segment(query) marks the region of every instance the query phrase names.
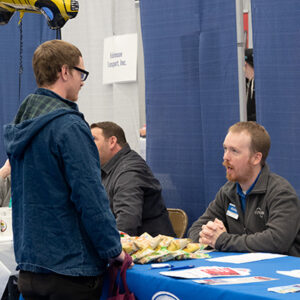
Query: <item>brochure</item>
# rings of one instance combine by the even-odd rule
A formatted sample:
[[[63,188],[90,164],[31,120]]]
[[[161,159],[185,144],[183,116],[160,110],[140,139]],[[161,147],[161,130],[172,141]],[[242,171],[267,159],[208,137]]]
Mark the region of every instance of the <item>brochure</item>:
[[[208,259],[208,261],[219,262],[234,263],[238,264],[239,263],[246,263],[263,260],[269,259],[280,258],[286,256],[286,255],[277,254],[267,253],[245,253],[247,254],[234,255],[218,257],[219,258],[214,258]]]
[[[244,269],[225,267],[213,266],[211,267],[200,267],[188,269],[177,271],[168,271],[160,272],[161,275],[180,278],[194,279],[199,278],[226,277],[227,276],[246,276],[250,274],[250,270],[248,269]]]
[[[275,271],[279,274],[280,274],[293,277],[300,278],[300,270],[298,269],[294,269],[296,270],[284,271]]]
[[[299,292],[300,290],[300,284],[293,284],[295,285],[280,286],[276,287],[268,288],[268,291],[270,291],[282,294],[291,293]]]
[[[193,281],[202,284],[215,285],[242,284],[247,283],[260,282],[273,280],[277,280],[276,278],[272,278],[259,276],[255,276],[251,277],[247,277],[227,278],[221,278],[209,279],[195,280]]]

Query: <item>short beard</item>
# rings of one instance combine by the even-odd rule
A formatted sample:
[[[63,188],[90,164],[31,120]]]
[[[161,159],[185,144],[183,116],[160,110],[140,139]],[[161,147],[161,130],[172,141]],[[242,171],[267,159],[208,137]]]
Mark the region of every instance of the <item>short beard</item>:
[[[232,167],[227,161],[223,161],[222,165],[226,168],[226,178],[227,180],[232,182],[236,182],[236,177],[228,175],[227,170],[228,167]]]
[[[240,183],[241,179],[243,181],[248,178],[244,178],[238,177],[236,176],[228,175],[227,170],[226,171],[226,179],[231,182],[236,182]],[[251,176],[252,173],[250,172],[253,172],[253,168],[252,170],[250,163],[250,159],[248,162],[248,172],[249,170],[248,176]],[[224,161],[223,162],[223,166],[227,167],[225,168],[227,169],[228,167],[232,167],[228,162]]]

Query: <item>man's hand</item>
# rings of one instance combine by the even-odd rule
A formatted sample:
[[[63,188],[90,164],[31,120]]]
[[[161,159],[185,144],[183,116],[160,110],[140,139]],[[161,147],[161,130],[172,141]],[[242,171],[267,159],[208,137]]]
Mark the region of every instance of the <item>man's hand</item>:
[[[120,262],[118,263],[122,264],[125,258],[125,253],[126,252],[122,251],[119,256],[115,257],[116,258],[111,259],[110,263],[113,263],[115,261]],[[130,266],[131,267],[135,264],[132,262]]]
[[[220,235],[224,232],[228,232],[227,231],[223,223],[223,222],[218,219],[215,219],[214,222],[210,221],[205,225],[202,226],[202,230],[199,234],[200,237],[199,240],[200,243],[209,245],[210,247],[215,248],[215,245],[216,241]]]
[[[216,218],[214,221],[215,224],[219,226],[219,229],[225,229],[225,233],[226,231],[226,229],[222,221]]]

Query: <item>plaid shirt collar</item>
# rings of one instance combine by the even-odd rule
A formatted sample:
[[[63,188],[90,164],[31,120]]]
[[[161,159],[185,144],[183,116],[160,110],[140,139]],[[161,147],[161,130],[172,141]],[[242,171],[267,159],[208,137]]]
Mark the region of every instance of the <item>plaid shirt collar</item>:
[[[42,88],[38,88],[35,93],[30,95],[25,99],[21,105],[17,114],[14,121],[15,124],[21,123],[23,121],[31,119],[51,112],[55,110],[62,109],[73,109],[78,111],[78,107],[77,104],[61,97],[57,94],[50,90]]]

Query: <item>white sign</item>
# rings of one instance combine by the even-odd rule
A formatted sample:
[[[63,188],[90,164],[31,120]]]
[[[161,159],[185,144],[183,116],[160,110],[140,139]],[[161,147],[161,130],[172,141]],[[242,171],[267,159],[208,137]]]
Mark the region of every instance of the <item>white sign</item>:
[[[125,82],[136,81],[137,77],[137,34],[124,34],[126,35],[121,35],[109,37],[104,39],[103,64],[103,84],[109,84],[117,82]]]

